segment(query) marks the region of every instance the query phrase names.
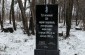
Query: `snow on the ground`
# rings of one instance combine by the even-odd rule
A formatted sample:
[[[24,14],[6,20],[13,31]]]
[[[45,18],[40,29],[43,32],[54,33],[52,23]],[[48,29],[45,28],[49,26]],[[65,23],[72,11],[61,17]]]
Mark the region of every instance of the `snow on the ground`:
[[[61,51],[61,53],[59,54],[64,55],[76,55],[74,54],[81,55],[85,55],[85,46],[84,48],[85,44],[85,36],[84,38],[85,34],[84,35],[85,32],[79,31],[74,31],[76,32],[71,32],[71,33],[70,37],[66,39],[66,40],[60,37],[59,42],[59,48]]]
[[[76,55],[74,54],[81,55],[85,55],[85,46],[84,48],[85,44],[85,31],[79,30],[75,30],[75,28],[72,28],[70,33],[70,37],[66,39],[63,38],[65,37],[59,37],[59,43],[60,55]],[[59,32],[62,31],[63,31],[64,34],[65,35],[64,31],[65,32],[66,32],[66,28],[65,27],[63,28],[59,28]],[[62,26],[61,23],[60,25]]]
[[[28,54],[33,55],[35,54],[33,53],[35,48],[35,36],[31,35],[32,36],[28,36],[25,34],[23,34],[23,32],[19,26],[16,28],[18,28],[16,32],[15,30],[14,33],[5,33],[0,31],[0,55],[30,55]]]
[[[36,39],[36,36],[30,35],[32,36],[28,36],[25,34],[23,34],[23,30],[20,28],[21,26],[20,27],[21,23],[17,23],[18,27],[17,25],[17,31],[14,31],[14,33],[5,33],[0,31],[0,55],[34,55],[35,44],[36,40],[35,42]],[[63,38],[63,36],[59,37],[59,43],[60,55],[76,55],[74,54],[81,55],[85,55],[85,31],[79,30],[75,30],[75,28],[72,28],[71,30],[70,37],[66,39]],[[60,29],[59,27],[59,32],[63,32],[65,37],[65,34],[66,28],[64,27],[60,24],[59,25]]]

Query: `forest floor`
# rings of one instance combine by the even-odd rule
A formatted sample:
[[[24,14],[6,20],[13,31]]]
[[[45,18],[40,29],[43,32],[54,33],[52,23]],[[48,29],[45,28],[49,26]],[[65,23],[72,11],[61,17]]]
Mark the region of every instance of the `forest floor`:
[[[59,32],[63,31],[64,32],[64,36],[59,37],[59,43],[60,55],[76,55],[74,54],[81,55],[85,55],[85,46],[84,48],[85,44],[85,31],[81,30],[77,30],[74,28],[77,28],[73,25],[70,31],[70,37],[66,39],[64,39],[66,30],[65,27],[61,28],[59,28]],[[79,27],[80,27],[80,26],[79,25]]]
[[[25,34],[23,34],[23,32],[21,28],[21,23],[18,23],[17,26],[17,31],[15,31],[12,33],[8,32],[10,33],[7,33],[1,32],[1,29],[0,32],[0,55],[34,55],[35,44],[36,40],[36,36],[30,35],[32,36],[28,36]],[[61,24],[59,24],[59,30],[58,28],[59,32],[63,32],[64,35],[60,37],[59,35],[59,43],[60,55],[76,55],[74,54],[81,55],[85,55],[85,31],[81,30],[75,30],[74,26],[73,28],[72,28],[70,33],[70,37],[66,39],[64,39],[66,30],[64,26]],[[9,25],[4,25],[7,26]]]

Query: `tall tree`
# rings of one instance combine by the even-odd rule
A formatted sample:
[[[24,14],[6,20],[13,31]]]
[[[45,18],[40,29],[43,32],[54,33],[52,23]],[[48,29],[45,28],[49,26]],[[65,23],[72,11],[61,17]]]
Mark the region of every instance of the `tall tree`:
[[[64,0],[64,9],[63,7],[64,11],[64,24],[65,26],[66,18],[66,0]]]
[[[59,12],[58,17],[59,15],[59,23],[61,23],[62,15],[63,11],[61,10],[65,10],[63,8],[63,0],[59,0],[59,5],[58,6]]]
[[[28,21],[26,17],[26,14],[25,14],[23,5],[22,0],[17,0],[19,5],[19,7],[21,11],[23,23],[24,28],[24,32],[25,32],[29,35],[30,35],[28,27]]]
[[[9,20],[10,25],[11,24],[11,20],[12,16],[11,13],[12,15],[11,8],[10,9]]]
[[[79,5],[78,0],[75,0],[76,4],[75,3],[76,7],[76,26],[78,26],[78,16],[79,18],[78,14],[79,10]]]
[[[14,11],[14,0],[12,0],[11,9],[12,14],[13,26],[14,30],[16,30],[15,18]]]
[[[0,25],[1,23],[1,12],[0,14]]]
[[[1,29],[3,29],[3,25],[4,13],[4,0],[2,0],[2,13],[1,24]]]
[[[70,34],[71,24],[72,13],[73,5],[73,0],[67,0],[67,4],[66,11],[66,38],[69,37]]]
[[[32,0],[30,7],[31,13],[32,18],[31,16],[30,19],[29,29],[31,29],[33,35],[35,35],[34,29],[35,31],[35,25],[34,27],[35,23],[34,25],[35,21],[35,14],[36,16],[35,11],[35,0]]]
[[[24,0],[24,11],[26,11],[26,1],[28,0]]]

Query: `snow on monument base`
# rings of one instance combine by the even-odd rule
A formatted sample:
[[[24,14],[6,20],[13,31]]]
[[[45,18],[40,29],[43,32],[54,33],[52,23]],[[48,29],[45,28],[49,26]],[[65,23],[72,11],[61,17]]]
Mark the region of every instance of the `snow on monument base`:
[[[59,50],[47,50],[37,49],[34,51],[34,55],[60,55],[59,52]]]

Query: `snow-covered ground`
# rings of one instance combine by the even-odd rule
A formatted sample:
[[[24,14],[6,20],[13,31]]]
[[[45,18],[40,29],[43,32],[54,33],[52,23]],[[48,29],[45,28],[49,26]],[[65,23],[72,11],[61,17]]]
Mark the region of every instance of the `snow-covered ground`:
[[[63,37],[59,37],[59,43],[60,55],[76,55],[74,54],[81,55],[85,55],[85,46],[84,48],[85,44],[85,31],[79,30],[75,30],[75,28],[72,28],[70,33],[70,37],[66,39],[63,38]],[[64,36],[65,36],[65,28],[59,28],[59,31],[63,31],[64,32]]]
[[[0,55],[30,55],[28,54],[33,55],[35,54],[33,53],[35,48],[35,36],[31,35],[32,36],[28,36],[25,34],[23,34],[23,32],[21,28],[21,26],[19,26],[19,24],[22,25],[19,23],[17,27],[17,31],[14,31],[14,33],[9,33],[11,32],[7,33],[1,32],[1,29],[0,32]],[[7,24],[6,23],[6,25],[7,25]],[[4,26],[5,26],[5,25],[4,24]]]
[[[18,23],[17,29],[18,30],[13,32],[15,33],[7,33],[1,32],[1,29],[0,32],[0,55],[34,55],[35,44],[36,40],[36,36],[30,35],[32,36],[28,36],[25,34],[23,34],[23,32],[21,28],[20,29],[21,26],[20,25],[22,24]],[[69,38],[65,39],[64,40],[63,36],[59,37],[59,43],[60,55],[76,55],[74,54],[81,55],[85,55],[85,31],[80,30],[82,31],[76,30],[73,28],[72,27],[71,31],[70,35],[71,34]],[[63,31],[65,37],[65,27],[62,27],[61,23],[60,25],[58,26],[62,28],[59,28],[59,32],[62,31]]]

